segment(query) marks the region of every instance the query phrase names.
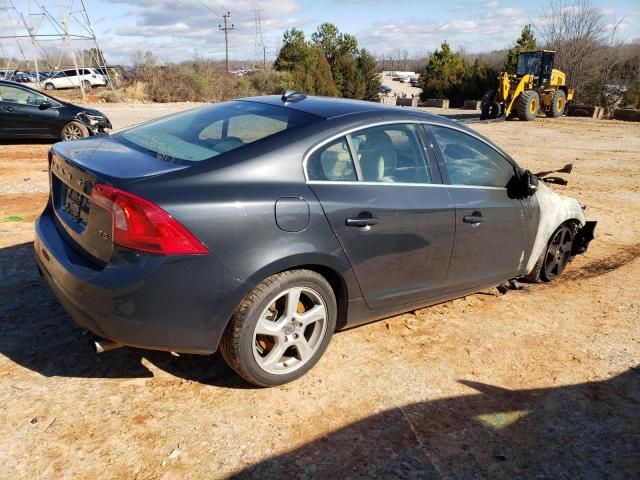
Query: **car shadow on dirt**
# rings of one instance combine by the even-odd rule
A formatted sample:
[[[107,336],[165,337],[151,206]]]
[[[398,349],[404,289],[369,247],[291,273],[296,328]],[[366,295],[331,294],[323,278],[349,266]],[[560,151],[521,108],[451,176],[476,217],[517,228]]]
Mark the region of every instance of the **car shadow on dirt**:
[[[285,454],[268,459],[239,472],[231,478],[349,478],[353,479],[376,478],[388,479],[425,478],[489,478],[512,479],[604,478],[617,479],[637,478],[640,466],[640,368],[636,367],[607,380],[559,387],[527,390],[509,390],[480,383],[460,381],[479,393],[414,404],[385,411],[340,429]]]
[[[178,377],[207,384],[232,388],[252,388],[226,366],[219,354],[209,356],[195,355],[174,356],[169,353],[130,348],[124,348],[97,355],[91,345],[92,335],[75,324],[59,304],[37,271],[33,251],[33,242],[0,249],[0,353],[20,365],[47,377],[55,376],[93,378],[144,378],[153,376],[152,371],[143,364],[144,358],[159,368]]]

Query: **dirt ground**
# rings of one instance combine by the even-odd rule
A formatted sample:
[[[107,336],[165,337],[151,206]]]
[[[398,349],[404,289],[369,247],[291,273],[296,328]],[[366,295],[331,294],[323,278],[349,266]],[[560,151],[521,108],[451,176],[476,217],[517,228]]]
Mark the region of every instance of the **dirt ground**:
[[[640,124],[565,118],[553,120],[480,124],[475,127],[514,155],[522,165],[536,172],[574,162],[568,187],[553,187],[588,204],[588,217],[599,222],[591,250],[571,263],[563,279],[548,285],[531,285],[501,296],[495,289],[336,334],[320,364],[299,381],[279,388],[255,389],[241,382],[219,357],[181,356],[126,348],[95,356],[85,335],[67,316],[37,274],[32,253],[33,223],[47,197],[46,144],[0,145],[0,478],[133,478],[137,479],[212,478],[392,478],[636,478],[640,469],[640,243]],[[192,106],[186,105],[100,105],[117,128]]]

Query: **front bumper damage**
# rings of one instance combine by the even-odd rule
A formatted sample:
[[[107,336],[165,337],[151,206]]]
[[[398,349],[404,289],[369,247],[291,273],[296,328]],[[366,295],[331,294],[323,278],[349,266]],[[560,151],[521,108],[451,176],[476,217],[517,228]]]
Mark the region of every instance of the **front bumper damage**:
[[[572,248],[572,256],[574,256],[586,252],[589,244],[594,238],[594,232],[596,227],[597,221],[586,221],[584,225],[577,230],[573,243]]]
[[[85,112],[79,112],[76,116],[77,120],[84,124],[89,130],[92,135],[108,133],[105,131],[108,129],[112,129],[112,124],[106,116],[101,116],[95,115]]]

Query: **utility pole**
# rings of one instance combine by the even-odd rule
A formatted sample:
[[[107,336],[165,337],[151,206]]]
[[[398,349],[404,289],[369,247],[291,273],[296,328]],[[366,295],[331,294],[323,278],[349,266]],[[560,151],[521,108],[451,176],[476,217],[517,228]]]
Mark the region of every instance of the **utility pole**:
[[[263,46],[263,70],[266,71],[266,50],[267,50],[266,46]]]
[[[220,30],[224,31],[225,39],[225,64],[227,72],[229,72],[229,68],[228,47],[228,31],[234,30],[234,23],[229,28],[227,20],[230,16],[229,11],[223,15],[224,23],[224,28],[222,25],[218,25]]]

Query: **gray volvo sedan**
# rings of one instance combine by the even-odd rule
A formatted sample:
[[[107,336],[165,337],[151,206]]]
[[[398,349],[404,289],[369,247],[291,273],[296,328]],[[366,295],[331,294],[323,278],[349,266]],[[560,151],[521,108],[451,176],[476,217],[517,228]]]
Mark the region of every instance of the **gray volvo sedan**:
[[[36,224],[35,252],[40,271],[73,320],[99,337],[95,344],[98,352],[125,346],[204,354],[220,350],[227,363],[248,382],[264,386],[283,384],[303,375],[317,363],[336,330],[459,297],[519,277],[548,282],[559,275],[573,256],[584,251],[592,238],[595,222],[587,222],[579,202],[555,193],[493,143],[462,124],[422,112],[364,102],[305,96],[294,91],[284,95],[250,98],[211,105],[152,121],[114,134],[54,145],[49,154],[51,198]]]

